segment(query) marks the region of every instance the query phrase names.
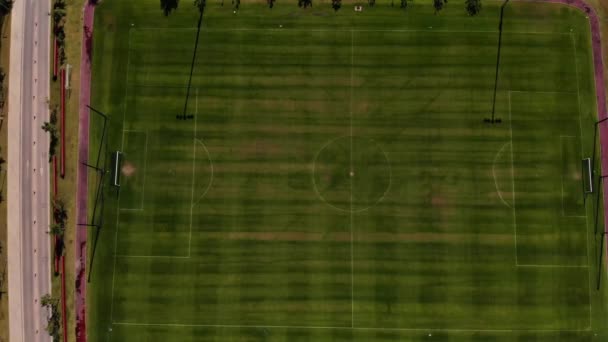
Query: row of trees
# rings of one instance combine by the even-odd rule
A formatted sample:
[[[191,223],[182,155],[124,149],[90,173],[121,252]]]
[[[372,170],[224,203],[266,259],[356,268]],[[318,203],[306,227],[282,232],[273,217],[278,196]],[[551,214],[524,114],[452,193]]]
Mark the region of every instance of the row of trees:
[[[172,11],[177,9],[180,0],[160,0],[160,7],[163,12],[165,16],[168,16]],[[194,0],[194,6],[201,12],[203,12],[206,5],[206,0]],[[236,6],[237,10],[240,4],[240,0],[236,0]],[[233,4],[235,4],[235,0],[233,0]],[[274,0],[267,0],[270,1],[274,2]]]
[[[55,298],[48,294],[45,294],[41,299],[41,306],[48,309],[50,312],[47,322],[46,330],[53,339],[56,342],[60,341],[61,333],[60,326],[61,318],[59,310],[59,299]]]
[[[469,15],[475,15],[479,13],[482,7],[481,0],[465,0],[465,9]],[[160,6],[165,16],[167,16],[178,7],[179,0],[160,0]],[[436,14],[443,9],[445,4],[447,4],[447,0],[433,0],[433,4]],[[297,5],[302,8],[312,7],[312,0],[298,0]],[[331,0],[332,8],[336,11],[341,8],[341,0]],[[203,11],[205,4],[205,0],[195,0],[195,6],[199,8],[200,11]],[[400,0],[400,8],[405,9],[408,7],[408,0]],[[232,3],[235,9],[238,9],[240,5],[240,0],[232,0]],[[276,0],[267,0],[268,6],[272,8]],[[373,7],[375,4],[375,0],[368,0],[369,6]]]
[[[53,6],[53,27],[54,33],[57,39],[58,45],[59,62],[62,66],[66,61],[65,46],[65,34],[64,29],[65,21],[65,17],[67,13],[66,7],[65,0],[56,0]]]
[[[50,121],[43,124],[42,129],[46,132],[50,134],[49,155],[49,162],[51,162],[56,153],[57,145],[59,141],[59,131],[57,125],[57,113],[58,109],[56,107],[51,110]]]
[[[61,199],[55,199],[52,204],[53,206],[53,214],[54,222],[51,226],[50,233],[59,237],[63,238],[67,222],[67,210],[64,203]]]

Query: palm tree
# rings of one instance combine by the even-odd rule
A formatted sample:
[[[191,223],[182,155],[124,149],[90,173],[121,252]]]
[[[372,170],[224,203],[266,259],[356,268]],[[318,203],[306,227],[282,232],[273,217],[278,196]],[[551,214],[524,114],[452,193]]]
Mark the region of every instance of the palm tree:
[[[13,3],[13,0],[0,0],[0,13],[1,15],[5,15],[9,13],[11,11]]]
[[[473,16],[477,14],[478,14],[481,9],[481,0],[467,0],[465,1],[466,7],[466,9],[469,15]]]
[[[434,4],[435,14],[436,14],[443,8],[444,4],[444,0],[434,0]]]
[[[58,224],[65,225],[65,221],[67,220],[67,210],[63,201],[64,200],[58,199],[54,199],[52,205],[53,203],[53,213],[54,219]]]
[[[63,237],[65,230],[65,228],[60,224],[56,224],[58,223],[51,225],[49,233],[52,235],[56,236]]]
[[[194,0],[194,6],[198,8],[198,9],[201,13],[205,11],[204,10],[206,5],[206,0]]]
[[[167,16],[174,10],[177,9],[179,0],[160,0],[160,7],[163,11],[164,15]]]

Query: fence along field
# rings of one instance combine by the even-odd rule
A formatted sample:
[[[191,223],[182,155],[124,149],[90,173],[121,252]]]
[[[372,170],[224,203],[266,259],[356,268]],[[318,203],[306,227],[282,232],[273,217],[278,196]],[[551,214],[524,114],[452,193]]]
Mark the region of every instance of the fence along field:
[[[606,292],[594,290],[597,247],[592,235],[594,201],[583,201],[581,159],[591,154],[595,113],[587,21],[575,10],[553,5],[514,3],[506,11],[496,113],[503,123],[492,126],[482,122],[491,108],[496,50],[496,4],[487,3],[479,17],[470,18],[450,6],[438,15],[415,3],[404,14],[383,1],[358,13],[344,7],[338,12],[314,7],[306,11],[276,3],[271,12],[264,4],[243,3],[236,16],[228,4],[209,3],[199,44],[186,120],[175,116],[182,114],[197,20],[185,4],[167,18],[161,17],[155,5],[142,1],[100,5],[97,24],[94,104],[110,112],[109,149],[122,151],[121,192],[106,201],[104,227],[94,265],[90,336],[94,341],[201,340],[416,340],[430,337],[454,340],[581,340],[605,335]]]

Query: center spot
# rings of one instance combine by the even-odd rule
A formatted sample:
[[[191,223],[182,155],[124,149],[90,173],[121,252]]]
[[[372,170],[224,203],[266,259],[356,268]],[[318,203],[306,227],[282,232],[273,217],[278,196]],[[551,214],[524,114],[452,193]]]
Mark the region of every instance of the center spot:
[[[329,205],[340,210],[356,212],[367,209],[380,201],[388,190],[391,180],[390,164],[387,155],[375,141],[369,138],[354,136],[345,136],[330,141],[322,147],[314,161],[313,179],[315,188],[320,198]]]

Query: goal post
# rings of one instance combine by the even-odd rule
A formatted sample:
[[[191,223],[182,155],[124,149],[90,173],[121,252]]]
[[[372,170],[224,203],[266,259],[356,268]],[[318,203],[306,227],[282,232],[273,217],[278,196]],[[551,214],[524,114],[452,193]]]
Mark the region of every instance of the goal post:
[[[585,194],[593,193],[593,182],[592,173],[591,158],[586,158],[582,159],[582,183],[584,195]]]
[[[122,152],[120,151],[115,151],[113,155],[112,161],[113,165],[113,186],[120,187],[120,171],[122,160]]]

